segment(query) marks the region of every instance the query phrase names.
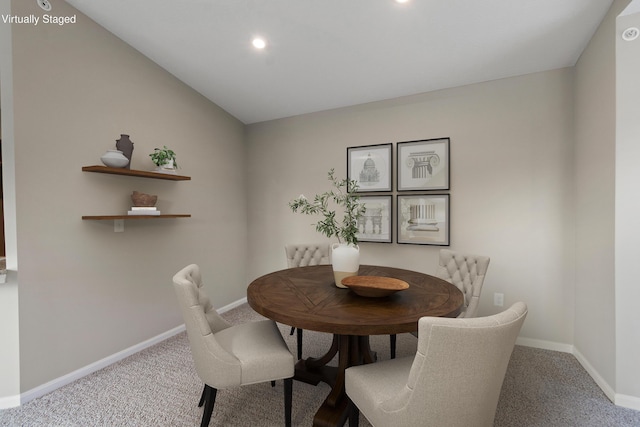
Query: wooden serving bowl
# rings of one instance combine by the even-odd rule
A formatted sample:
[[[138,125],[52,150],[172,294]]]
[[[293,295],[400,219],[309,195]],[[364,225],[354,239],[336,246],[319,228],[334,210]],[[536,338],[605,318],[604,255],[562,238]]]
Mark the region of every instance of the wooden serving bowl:
[[[404,290],[409,288],[409,284],[402,280],[388,277],[370,276],[350,276],[342,280],[342,284],[346,286],[359,296],[368,297],[385,297],[391,295],[396,292]]]
[[[142,193],[137,191],[133,191],[131,198],[134,206],[139,207],[154,207],[157,201],[157,195],[153,195]]]

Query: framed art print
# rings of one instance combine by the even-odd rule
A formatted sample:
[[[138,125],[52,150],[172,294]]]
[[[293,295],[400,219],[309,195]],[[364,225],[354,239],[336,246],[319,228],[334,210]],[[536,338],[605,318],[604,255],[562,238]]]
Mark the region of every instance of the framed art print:
[[[358,220],[358,227],[359,231],[357,235],[358,242],[371,242],[392,243],[392,195],[384,196],[360,196],[359,200],[365,207],[365,212]]]
[[[392,191],[392,143],[372,145],[347,148],[347,175],[348,179],[358,182],[358,188],[357,192],[385,192]]]
[[[434,139],[402,142],[397,143],[397,191],[449,190],[449,167],[449,138]]]
[[[449,246],[450,237],[449,232],[450,227],[449,214],[449,194],[423,194],[419,195],[397,195],[397,243],[429,245]]]

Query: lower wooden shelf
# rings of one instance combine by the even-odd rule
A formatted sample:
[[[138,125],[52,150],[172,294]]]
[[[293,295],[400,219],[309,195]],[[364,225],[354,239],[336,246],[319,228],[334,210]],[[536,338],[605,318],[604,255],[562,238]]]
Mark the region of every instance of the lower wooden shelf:
[[[108,215],[86,216],[82,216],[82,220],[146,220],[150,219],[183,218],[188,218],[192,216],[189,214],[162,214],[160,215]]]

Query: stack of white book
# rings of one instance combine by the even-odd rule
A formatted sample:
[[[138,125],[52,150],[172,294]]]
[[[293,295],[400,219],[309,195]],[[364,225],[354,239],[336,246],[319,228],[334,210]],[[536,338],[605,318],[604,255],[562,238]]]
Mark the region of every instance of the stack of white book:
[[[134,206],[128,211],[128,215],[160,215],[161,212],[155,207],[140,207]]]

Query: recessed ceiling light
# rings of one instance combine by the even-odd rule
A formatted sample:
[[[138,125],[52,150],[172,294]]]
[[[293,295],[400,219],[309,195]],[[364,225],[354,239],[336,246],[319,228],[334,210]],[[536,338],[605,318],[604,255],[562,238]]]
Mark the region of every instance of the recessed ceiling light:
[[[52,7],[49,1],[50,0],[37,0],[38,5],[44,10],[47,11],[51,11]]]
[[[263,38],[257,37],[253,39],[252,43],[255,48],[260,49],[264,49],[266,46],[266,42]]]
[[[623,32],[622,35],[623,40],[628,41],[632,41],[639,37],[640,32],[638,28],[634,27],[630,27]]]
[[[401,4],[406,3],[410,0],[395,0],[396,2]]]

